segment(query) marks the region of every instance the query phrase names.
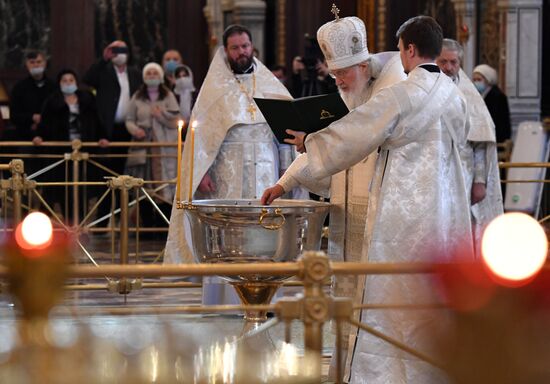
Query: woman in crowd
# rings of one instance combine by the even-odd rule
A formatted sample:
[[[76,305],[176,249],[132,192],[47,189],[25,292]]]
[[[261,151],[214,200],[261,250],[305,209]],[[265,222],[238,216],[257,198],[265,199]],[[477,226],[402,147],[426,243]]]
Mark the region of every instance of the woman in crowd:
[[[191,115],[192,106],[194,101],[194,93],[195,89],[193,81],[193,74],[191,70],[188,66],[182,64],[176,68],[174,75],[175,75],[175,83],[174,92],[179,101],[179,110],[186,124],[188,123]]]
[[[173,91],[175,86],[175,79],[176,81],[175,71],[178,66],[182,65],[183,60],[181,55],[179,51],[175,49],[170,49],[165,51],[163,55],[161,64],[164,71],[164,83],[168,88],[169,90]]]
[[[58,73],[56,83],[57,89],[45,100],[42,111],[42,117],[36,131],[36,135],[33,139],[34,145],[40,145],[44,141],[66,141],[79,140],[83,142],[98,141],[101,147],[106,147],[109,143],[97,115],[95,98],[91,92],[78,89],[78,80],[76,72],[70,69],[63,69]],[[51,187],[45,190],[46,201],[52,205],[58,202],[62,208],[66,200],[64,193],[60,193],[60,187]],[[62,165],[54,168],[47,173],[48,180],[65,181],[65,170]],[[60,154],[72,151],[70,147],[46,149],[46,152]],[[98,172],[94,171],[95,168],[88,167],[87,178],[92,181],[98,177]],[[68,201],[68,211],[64,213],[69,217],[72,215],[72,203]],[[93,189],[88,189],[96,194],[100,191]],[[92,152],[88,148],[86,152]]]
[[[126,121],[126,126],[134,142],[177,142],[177,121],[181,118],[177,101],[174,95],[163,83],[164,72],[159,64],[150,62],[143,67],[143,83],[130,101]],[[171,147],[139,148],[130,148],[127,164],[127,174],[147,180],[170,180],[175,178],[177,165],[176,148]],[[162,226],[167,225],[158,214],[154,213],[152,205],[148,201],[140,205],[144,226]],[[157,202],[165,214],[169,215],[176,185],[170,185],[155,194]],[[159,185],[155,184],[153,188]]]

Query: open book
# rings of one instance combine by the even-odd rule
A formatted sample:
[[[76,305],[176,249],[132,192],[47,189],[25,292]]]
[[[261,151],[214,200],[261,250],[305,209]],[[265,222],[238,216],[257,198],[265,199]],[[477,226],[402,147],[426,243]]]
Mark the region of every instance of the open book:
[[[333,94],[313,96],[296,99],[275,99],[253,98],[279,142],[284,143],[284,138],[293,138],[285,132],[288,129],[312,133],[326,127],[333,122],[343,117],[348,113],[348,109],[338,93],[331,93]]]

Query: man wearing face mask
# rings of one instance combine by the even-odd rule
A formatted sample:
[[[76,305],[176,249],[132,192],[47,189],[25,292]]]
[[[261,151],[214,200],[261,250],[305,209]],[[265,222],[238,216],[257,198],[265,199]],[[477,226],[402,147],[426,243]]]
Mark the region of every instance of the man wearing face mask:
[[[507,96],[503,93],[497,85],[497,71],[485,63],[474,67],[472,79],[475,86],[483,98],[486,104],[490,114],[495,124],[496,136],[497,143],[501,143],[511,138],[510,114]]]
[[[36,51],[32,51],[26,54],[25,66],[30,75],[17,83],[12,90],[10,109],[11,120],[14,124],[16,128],[14,133],[13,140],[22,141],[31,141],[36,134],[36,131],[41,120],[41,112],[43,103],[56,89],[56,85],[45,75],[46,61],[44,53]],[[29,159],[25,161],[25,169],[28,175],[37,168],[37,160]],[[24,147],[20,151],[24,153],[30,150]]]
[[[130,141],[130,136],[126,129],[125,120],[130,99],[141,83],[141,74],[137,69],[128,65],[129,52],[126,43],[122,41],[114,41],[104,49],[102,58],[90,67],[84,77],[84,82],[96,89],[96,95],[98,115],[110,141]],[[109,163],[115,172],[122,174],[124,170],[125,159],[112,159]],[[126,153],[126,148],[111,148],[109,153]]]
[[[126,128],[125,121],[131,96],[135,93],[142,81],[140,72],[135,68],[128,65],[129,53],[126,42],[117,40],[108,45],[104,50],[101,58],[89,68],[84,77],[84,82],[95,88],[98,116],[109,141],[130,141],[131,137]],[[124,157],[105,159],[104,164],[118,174],[123,174],[126,161]],[[110,205],[108,201],[104,201],[104,204],[100,205],[98,212],[99,218],[109,213]],[[108,154],[127,154],[127,148],[121,147],[113,147],[108,149]],[[106,219],[100,225],[106,225]]]

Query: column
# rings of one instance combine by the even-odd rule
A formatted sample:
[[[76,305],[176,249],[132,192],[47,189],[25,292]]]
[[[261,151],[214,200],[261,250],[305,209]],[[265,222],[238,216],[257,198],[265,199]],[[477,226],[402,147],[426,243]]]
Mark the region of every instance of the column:
[[[234,23],[240,24],[246,26],[251,31],[254,47],[258,49],[259,53],[259,58],[263,63],[265,55],[264,34],[264,29],[266,5],[264,1],[260,0],[234,0],[233,5],[232,19]]]
[[[223,18],[221,0],[207,0],[207,5],[202,9],[208,24],[209,35],[209,47],[210,61],[215,54],[217,47],[223,44],[222,39],[224,27],[223,22]]]
[[[475,65],[476,33],[475,0],[452,0],[456,14],[457,22],[457,39],[462,45],[464,49],[464,57],[462,63],[463,70],[470,76]]]
[[[542,0],[499,0],[498,5],[501,12],[503,30],[501,34],[500,76],[500,84],[502,84],[509,100],[512,124],[514,130],[520,122],[527,120],[539,121],[541,108],[542,32]]]

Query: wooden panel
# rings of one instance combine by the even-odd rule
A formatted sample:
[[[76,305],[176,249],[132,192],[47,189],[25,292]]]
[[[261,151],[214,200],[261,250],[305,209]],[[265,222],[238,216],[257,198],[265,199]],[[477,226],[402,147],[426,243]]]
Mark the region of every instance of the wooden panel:
[[[367,34],[367,45],[370,52],[376,52],[376,47],[375,43],[377,38],[376,31],[377,20],[376,16],[376,0],[358,0],[357,9],[357,16],[363,20],[366,26]]]
[[[51,40],[50,73],[53,79],[59,70],[66,68],[70,68],[76,71],[81,77],[95,59],[94,46],[94,0],[81,0],[77,1],[69,0],[50,0]]]
[[[399,27],[408,19],[423,13],[426,1],[418,0],[405,1],[399,0],[385,0],[386,6],[386,45],[382,50],[386,51],[391,50],[397,50],[398,41],[396,40],[395,35]]]
[[[287,68],[291,68],[292,59],[298,55],[303,55],[305,42],[303,37],[306,33],[315,38],[317,30],[322,24],[334,19],[334,15],[330,12],[331,8],[332,2],[323,2],[316,0],[301,0],[299,1],[286,1],[286,64]],[[337,3],[340,10],[340,17],[353,16],[357,16],[357,0],[342,0]]]
[[[185,64],[189,65],[193,72],[197,89],[202,83],[208,69],[209,63],[208,49],[209,43],[209,38],[207,22],[203,13],[203,9],[206,4],[206,0],[180,1],[182,0],[167,0],[168,36],[167,47],[174,48],[181,52]]]

